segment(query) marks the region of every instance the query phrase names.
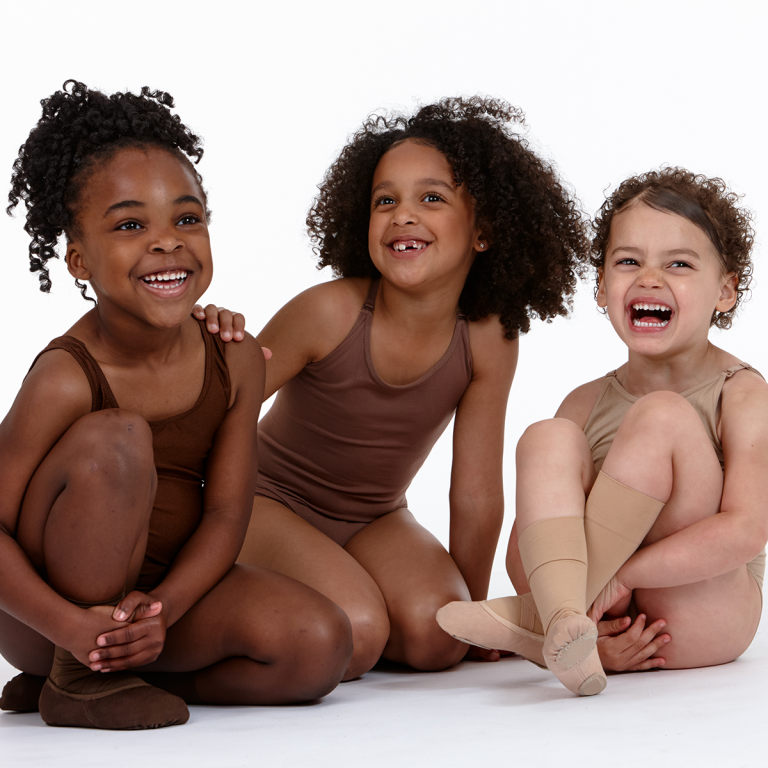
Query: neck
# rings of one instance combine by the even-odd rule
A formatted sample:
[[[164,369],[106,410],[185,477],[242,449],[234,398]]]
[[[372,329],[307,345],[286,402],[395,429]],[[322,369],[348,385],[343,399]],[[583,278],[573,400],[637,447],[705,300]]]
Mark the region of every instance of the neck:
[[[151,360],[166,361],[178,347],[184,334],[183,329],[184,324],[167,328],[158,328],[135,317],[119,312],[113,312],[101,303],[73,327],[82,332],[94,341],[108,360],[130,363],[136,361],[146,362]]]
[[[451,285],[435,287],[428,290],[420,289],[403,289],[382,278],[376,300],[376,314],[386,316],[389,321],[408,329],[418,330],[428,327],[434,328],[441,327],[445,324],[455,325],[456,316],[463,283],[459,286]]]
[[[620,380],[625,389],[638,397],[659,390],[681,393],[723,369],[723,360],[724,352],[707,341],[705,344],[670,358],[656,359],[630,352],[627,364],[620,370]]]

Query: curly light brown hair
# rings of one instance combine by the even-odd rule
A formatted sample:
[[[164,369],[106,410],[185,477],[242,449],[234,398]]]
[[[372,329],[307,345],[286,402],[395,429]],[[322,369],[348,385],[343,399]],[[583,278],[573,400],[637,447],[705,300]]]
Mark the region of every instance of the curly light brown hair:
[[[722,329],[730,328],[735,311],[748,291],[753,271],[751,255],[755,233],[751,225],[752,215],[749,210],[738,205],[740,196],[730,190],[722,179],[705,177],[678,167],[669,167],[651,171],[625,180],[605,201],[596,215],[592,225],[593,231],[591,263],[598,270],[597,286],[604,266],[613,218],[631,206],[640,202],[654,209],[679,215],[689,220],[705,233],[718,253],[724,273],[734,273],[737,277],[737,298],[733,307],[725,312],[714,311],[710,324]]]
[[[419,109],[415,114],[370,115],[327,172],[306,221],[320,269],[329,265],[337,277],[374,277],[379,274],[368,253],[368,233],[372,180],[380,158],[390,149],[409,138],[439,150],[451,164],[457,185],[465,182],[474,204],[476,219],[489,239],[489,248],[475,259],[460,298],[460,307],[471,321],[498,314],[507,339],[529,331],[531,318],[549,319],[568,313],[577,278],[588,261],[589,247],[584,215],[574,196],[565,189],[553,168],[536,155],[512,126],[524,124],[524,113],[502,101],[477,97],[445,99]]]

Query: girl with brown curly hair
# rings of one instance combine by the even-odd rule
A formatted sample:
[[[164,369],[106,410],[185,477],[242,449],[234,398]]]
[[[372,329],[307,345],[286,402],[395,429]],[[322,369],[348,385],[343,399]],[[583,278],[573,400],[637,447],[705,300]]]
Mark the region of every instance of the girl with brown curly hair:
[[[441,632],[435,621],[436,610],[448,600],[485,598],[503,513],[502,462],[505,409],[518,355],[518,334],[529,330],[530,319],[564,315],[588,249],[582,215],[552,169],[533,153],[514,128],[523,122],[522,113],[500,101],[449,99],[421,108],[415,115],[371,116],[327,172],[307,221],[322,266],[330,266],[339,279],[314,287],[291,300],[267,325],[258,339],[274,353],[267,365],[266,396],[278,392],[276,402],[259,426],[259,478],[249,530],[239,561],[271,568],[312,586],[341,606],[351,620],[355,653],[344,677],[357,678],[382,657],[423,670],[440,670],[460,661],[468,647]],[[449,553],[408,509],[404,492],[455,412],[450,503],[451,524]]]
[[[155,728],[187,722],[187,704],[276,704],[316,699],[336,687],[352,653],[349,622],[336,605],[301,583],[265,569],[235,564],[246,530],[256,479],[256,426],[263,395],[264,357],[252,337],[226,348],[189,314],[213,277],[206,194],[193,163],[203,155],[199,140],[170,110],[174,100],[160,90],[107,95],[72,80],[43,103],[43,115],[20,150],[14,166],[9,212],[21,199],[26,203],[31,267],[46,292],[51,284],[46,264],[63,234],[66,240],[66,266],[85,294],[86,281],[99,301],[36,358],[0,430],[0,654],[23,672],[4,687],[0,709],[39,711],[48,725],[119,729]]]
[[[624,639],[625,669],[684,668],[727,663],[746,651],[759,623],[768,521],[765,499],[768,492],[768,386],[757,371],[707,340],[710,326],[726,328],[750,280],[753,235],[749,216],[723,182],[672,167],[625,180],[602,207],[594,224],[593,261],[598,277],[596,298],[629,351],[628,362],[608,375],[577,388],[564,400],[554,419],[533,424],[520,439],[517,452],[517,520],[508,551],[507,568],[519,597],[447,605],[437,615],[445,631],[479,645],[515,651],[550,669],[570,691],[584,695],[598,694],[607,684],[599,658],[613,639],[597,637],[595,622],[605,613],[623,617],[630,609],[639,613]]]

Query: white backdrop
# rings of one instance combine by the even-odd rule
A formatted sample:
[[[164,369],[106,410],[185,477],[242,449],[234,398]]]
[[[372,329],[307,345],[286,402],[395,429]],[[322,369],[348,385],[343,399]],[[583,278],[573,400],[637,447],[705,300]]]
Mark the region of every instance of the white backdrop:
[[[410,108],[449,95],[486,94],[506,99],[526,111],[533,145],[555,164],[591,213],[601,205],[604,191],[628,176],[667,163],[726,179],[754,212],[758,238],[753,299],[745,305],[731,332],[713,332],[713,341],[768,372],[763,330],[768,316],[768,289],[763,262],[768,196],[763,179],[766,172],[766,9],[760,1],[647,0],[643,2],[519,0],[347,2],[340,0],[237,3],[93,2],[38,2],[5,10],[0,21],[0,60],[6,73],[0,132],[0,164],[7,182],[16,152],[40,114],[39,101],[72,77],[109,92],[150,85],[173,93],[181,119],[205,138],[205,156],[200,166],[210,198],[216,275],[206,299],[244,311],[254,333],[291,295],[331,275],[316,271],[302,223],[318,182],[347,137],[368,113],[379,108]],[[522,341],[519,371],[512,390],[507,427],[507,498],[512,510],[514,445],[527,423],[550,415],[570,389],[619,365],[624,354],[607,321],[594,308],[589,285],[580,290],[572,319],[537,325]],[[52,265],[53,294],[42,295],[27,268],[27,244],[21,211],[14,218],[0,217],[0,240],[3,257],[3,346],[0,411],[5,414],[34,355],[87,309],[61,263]],[[450,434],[440,441],[409,493],[410,505],[421,521],[446,540]]]

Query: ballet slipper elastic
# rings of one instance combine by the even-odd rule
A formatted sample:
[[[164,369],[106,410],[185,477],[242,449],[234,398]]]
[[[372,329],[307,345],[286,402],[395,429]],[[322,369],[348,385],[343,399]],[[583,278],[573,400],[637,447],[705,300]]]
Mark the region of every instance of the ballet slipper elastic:
[[[586,617],[578,614],[569,614],[553,623],[544,641],[543,654],[547,666],[567,689],[584,697],[600,693],[608,685],[600,660],[596,645],[598,633],[595,624]]]
[[[44,685],[39,700],[39,709],[42,718],[48,725],[123,730],[151,729],[186,723],[189,717],[187,706],[180,698],[150,685],[132,674],[120,672],[110,673],[93,672],[62,648],[56,647],[51,673]]]
[[[46,678],[42,676],[38,676],[27,673],[20,673],[13,678],[4,686],[0,700],[0,710],[20,712],[38,712],[38,700]]]
[[[529,631],[507,620],[489,606],[489,601],[469,602],[451,602],[439,610],[436,615],[437,622],[442,629],[456,639],[483,648],[514,652],[539,666],[546,668],[542,650],[544,639],[543,635]],[[512,596],[509,600],[521,600]]]

